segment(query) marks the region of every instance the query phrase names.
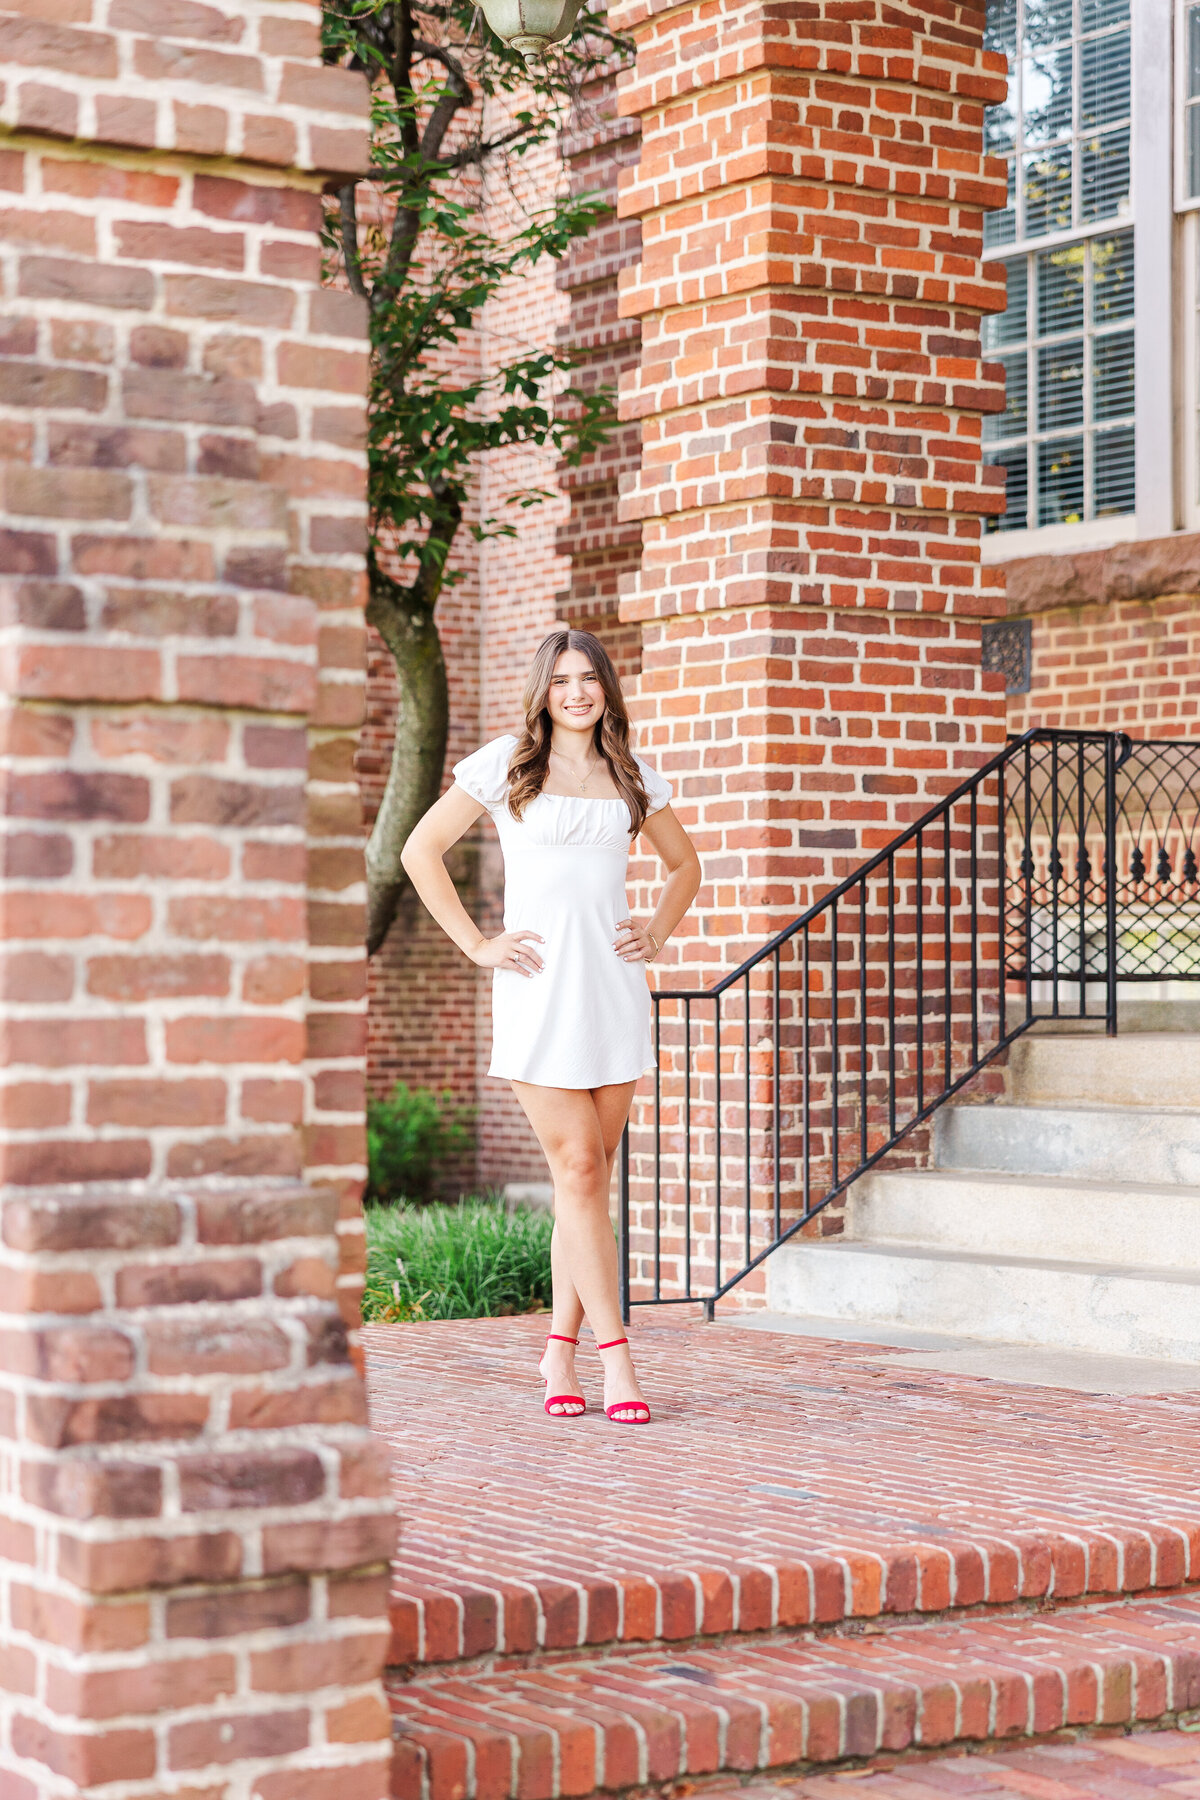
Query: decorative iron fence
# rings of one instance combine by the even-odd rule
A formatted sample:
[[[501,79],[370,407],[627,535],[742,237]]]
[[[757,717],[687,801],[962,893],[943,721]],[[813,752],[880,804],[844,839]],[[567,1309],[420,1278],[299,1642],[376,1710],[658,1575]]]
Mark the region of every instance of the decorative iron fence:
[[[655,1083],[650,1112],[627,1129],[618,1158],[623,1306],[703,1302],[708,1309],[896,1146],[1039,1019],[1100,1014],[1115,1033],[1118,981],[1200,980],[1200,742],[1134,741],[1122,734],[1038,730],[1019,738],[710,989],[663,989],[654,995]]]
[[[1049,1016],[1086,1013],[1088,987],[1120,983],[1200,979],[1200,872],[1197,861],[1200,808],[1200,742],[1135,740],[1116,733],[1111,796],[1107,781],[1108,740],[1102,736],[1033,733],[1010,748],[1006,802],[1006,964],[1009,980],[1050,988]]]

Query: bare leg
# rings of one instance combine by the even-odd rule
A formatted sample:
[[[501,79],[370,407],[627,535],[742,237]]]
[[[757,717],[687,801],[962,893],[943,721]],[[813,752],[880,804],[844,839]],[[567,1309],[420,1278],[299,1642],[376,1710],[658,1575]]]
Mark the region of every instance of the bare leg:
[[[584,1309],[570,1275],[560,1231],[556,1222],[552,1235],[551,1250],[553,1293],[552,1332],[567,1337],[577,1337],[584,1320]],[[606,1158],[605,1194],[610,1193],[613,1165],[628,1115],[630,1100],[630,1083],[591,1090],[596,1107]]]
[[[556,1227],[562,1266],[571,1288],[560,1296],[558,1264],[555,1268],[555,1321],[574,1322],[581,1305],[599,1344],[626,1336],[620,1317],[617,1250],[608,1211],[608,1193],[613,1161],[632,1098],[634,1083],[615,1084],[594,1090],[554,1089],[513,1081],[512,1086],[539,1139],[554,1179]],[[642,1400],[628,1348],[622,1346],[604,1353],[606,1406]],[[557,1377],[569,1371],[550,1356],[563,1352],[574,1361],[571,1346],[551,1343],[542,1370],[558,1392],[573,1392],[573,1386],[556,1387]]]
[[[584,1309],[571,1279],[557,1218],[552,1232],[551,1249],[553,1292],[552,1330],[556,1334],[576,1338],[584,1320]]]

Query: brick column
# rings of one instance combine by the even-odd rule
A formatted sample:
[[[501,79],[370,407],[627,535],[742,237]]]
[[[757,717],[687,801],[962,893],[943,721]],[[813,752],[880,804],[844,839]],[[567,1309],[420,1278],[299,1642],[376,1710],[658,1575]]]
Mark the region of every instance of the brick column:
[[[642,248],[638,220],[617,215],[618,186],[622,170],[636,169],[638,150],[637,120],[619,116],[616,66],[601,67],[582,92],[579,121],[561,139],[561,154],[573,192],[603,195],[614,211],[568,248],[555,276],[558,288],[570,298],[570,315],[558,333],[579,358],[578,381],[618,389],[622,377],[638,366],[640,342],[638,319],[620,315],[618,293],[620,272],[636,265]],[[618,600],[622,579],[638,569],[642,537],[637,519],[622,518],[619,499],[622,487],[635,477],[640,459],[640,433],[636,421],[626,421],[576,468],[560,465],[556,479],[571,508],[555,539],[567,584],[556,599],[559,622],[595,632],[604,641],[624,681],[640,672],[641,634],[637,622],[621,623]]]
[[[0,979],[0,1439],[6,1519],[0,1538],[0,1785],[6,1800],[183,1795],[228,1800],[380,1800],[386,1789],[386,1723],[379,1688],[390,1520],[385,1472],[348,1347],[361,1265],[362,865],[352,754],[362,704],[363,320],[352,300],[320,291],[321,185],[364,162],[365,95],[359,77],[321,68],[316,0],[81,0],[39,9],[0,4],[3,359],[0,363],[0,826],[3,842]],[[338,1212],[348,1247],[339,1314]]]
[[[642,321],[641,369],[624,386],[625,413],[642,421],[642,467],[624,506],[643,525],[642,569],[625,587],[621,616],[643,626],[643,670],[637,706],[643,740],[678,787],[680,814],[696,835],[708,878],[677,955],[703,981],[731,967],[1002,743],[1005,715],[998,677],[980,675],[979,623],[1002,609],[993,578],[980,567],[981,520],[1003,500],[980,458],[981,412],[999,403],[995,374],[980,366],[980,317],[1004,305],[1001,271],[982,262],[982,209],[1004,204],[1000,165],[983,157],[983,105],[1004,95],[1003,59],[983,51],[984,8],[951,0],[824,0],[821,6],[622,0],[613,22],[637,38],[638,66],[623,88],[622,110],[641,119],[641,166],[623,182],[622,212],[642,221],[643,261],[622,277],[622,313]]]

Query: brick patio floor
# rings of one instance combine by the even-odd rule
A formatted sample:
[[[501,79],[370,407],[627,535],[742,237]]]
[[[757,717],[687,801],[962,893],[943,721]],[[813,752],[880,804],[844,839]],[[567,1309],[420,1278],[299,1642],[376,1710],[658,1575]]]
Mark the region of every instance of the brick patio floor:
[[[764,1333],[663,1312],[634,1319],[640,1370],[656,1416],[650,1428],[614,1427],[600,1413],[599,1357],[586,1343],[579,1364],[593,1412],[573,1423],[544,1416],[535,1366],[547,1324],[536,1318],[371,1328],[365,1333],[375,1424],[394,1441],[402,1536],[394,1583],[392,1662],[403,1665],[548,1653],[892,1615],[1171,1589],[1200,1579],[1200,1394],[1110,1398],[891,1366],[879,1347]]]
[[[969,1800],[1150,1800],[1154,1794],[1170,1800],[1196,1800],[1200,1795],[1200,1736],[1193,1732],[1156,1731],[1125,1738],[1101,1738],[1072,1743],[1038,1745],[986,1754],[949,1755],[936,1761],[909,1762],[892,1769],[842,1771],[795,1780],[759,1778],[745,1785],[718,1781],[693,1785],[694,1800]]]

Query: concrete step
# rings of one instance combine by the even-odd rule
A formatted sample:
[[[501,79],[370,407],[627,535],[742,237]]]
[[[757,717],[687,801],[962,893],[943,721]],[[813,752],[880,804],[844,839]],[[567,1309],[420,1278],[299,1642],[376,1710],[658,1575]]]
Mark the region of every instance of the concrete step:
[[[949,1620],[803,1638],[780,1636],[562,1662],[489,1674],[444,1675],[388,1684],[395,1735],[392,1800],[545,1800],[635,1789],[708,1775],[836,1764],[890,1753],[1028,1738],[1072,1728],[1166,1719],[1200,1701],[1200,1597],[1184,1597],[1049,1614]]]
[[[1200,1188],[1119,1179],[1103,1181],[998,1173],[982,1168],[975,1170],[891,1171],[874,1174],[856,1184],[848,1200],[846,1237],[862,1243],[897,1243],[968,1254],[1111,1265],[1117,1251],[1122,1263],[1176,1272],[1191,1271],[1200,1279]],[[959,1111],[1024,1111],[1028,1109],[964,1108]]]
[[[1193,1271],[961,1252],[913,1244],[832,1240],[794,1241],[781,1247],[767,1262],[767,1304],[771,1311],[826,1317],[832,1320],[887,1322],[1013,1344],[1035,1344],[1111,1355],[1152,1357],[1170,1361],[1200,1363],[1200,1277]]]
[[[1040,1035],[1036,1029],[1015,1042],[1008,1054],[1008,1095],[1014,1102],[1200,1109],[1200,1033],[1129,1034],[1110,1039],[1094,1033],[1069,1034],[1058,1032]]]
[[[947,1105],[935,1117],[935,1161],[940,1168],[986,1170],[1050,1177],[1096,1178],[1108,1181],[1200,1185],[1200,1099],[1195,1112],[1127,1106],[1020,1104]]]

